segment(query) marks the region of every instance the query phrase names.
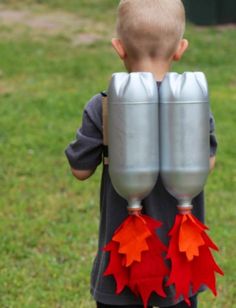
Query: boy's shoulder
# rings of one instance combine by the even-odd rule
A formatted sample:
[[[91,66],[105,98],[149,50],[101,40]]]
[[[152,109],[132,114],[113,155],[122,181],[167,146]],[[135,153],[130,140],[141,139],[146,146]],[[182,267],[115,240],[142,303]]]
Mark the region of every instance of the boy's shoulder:
[[[102,99],[103,95],[102,94],[103,92],[99,93],[98,93],[91,98],[87,103],[85,107],[85,110],[88,112],[94,110],[100,110],[102,106]]]
[[[98,130],[101,130],[102,124],[102,94],[100,93],[98,93],[92,97],[87,103],[85,106],[84,111],[86,117],[85,117],[86,119],[89,118],[89,121],[94,123],[96,127],[100,129]]]

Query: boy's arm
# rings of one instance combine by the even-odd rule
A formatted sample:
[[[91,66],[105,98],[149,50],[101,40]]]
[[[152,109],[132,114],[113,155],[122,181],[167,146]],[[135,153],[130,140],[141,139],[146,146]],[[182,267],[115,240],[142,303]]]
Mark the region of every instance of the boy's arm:
[[[72,173],[76,178],[80,180],[84,180],[91,176],[95,172],[96,168],[100,163],[102,159],[103,142],[102,131],[102,119],[101,114],[102,110],[101,101],[101,95],[99,94],[92,98],[87,105],[83,113],[83,118],[81,127],[78,129],[75,140],[69,144],[65,151]]]
[[[213,170],[215,166],[216,158],[217,157],[214,156],[210,157],[210,171],[214,171]]]

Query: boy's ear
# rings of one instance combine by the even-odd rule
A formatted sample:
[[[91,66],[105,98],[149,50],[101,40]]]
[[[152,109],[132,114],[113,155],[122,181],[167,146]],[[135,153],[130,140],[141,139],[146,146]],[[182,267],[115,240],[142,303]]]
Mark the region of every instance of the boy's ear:
[[[184,39],[182,39],[179,44],[177,49],[173,57],[173,60],[176,61],[180,60],[182,56],[188,47],[189,43],[188,44],[188,40]]]
[[[121,59],[124,60],[125,56],[126,58],[126,53],[125,49],[121,40],[117,38],[113,38],[111,42],[113,47]]]

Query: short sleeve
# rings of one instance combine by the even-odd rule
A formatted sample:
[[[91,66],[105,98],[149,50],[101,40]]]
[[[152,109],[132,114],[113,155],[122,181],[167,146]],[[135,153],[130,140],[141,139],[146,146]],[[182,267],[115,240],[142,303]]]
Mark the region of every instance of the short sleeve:
[[[217,147],[217,140],[215,134],[215,121],[213,116],[211,112],[210,114],[210,157],[212,157],[216,155]]]
[[[81,127],[77,130],[76,139],[68,145],[65,151],[68,160],[70,165],[73,169],[82,170],[89,170],[94,169],[101,163],[102,157],[103,146],[102,127],[102,107],[101,96],[102,95],[98,94],[91,99],[88,103],[84,110],[83,114],[83,118]]]

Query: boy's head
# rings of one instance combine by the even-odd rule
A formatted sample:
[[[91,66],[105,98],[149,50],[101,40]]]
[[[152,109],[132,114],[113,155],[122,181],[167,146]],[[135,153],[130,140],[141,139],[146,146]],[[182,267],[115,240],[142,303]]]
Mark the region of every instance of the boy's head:
[[[119,54],[119,47],[124,48],[123,52],[130,58],[137,61],[147,58],[161,60],[165,61],[173,58],[179,47],[184,33],[185,25],[185,11],[181,0],[121,0],[118,8],[117,27],[118,40],[112,42]]]

